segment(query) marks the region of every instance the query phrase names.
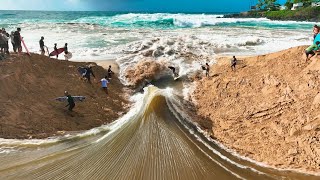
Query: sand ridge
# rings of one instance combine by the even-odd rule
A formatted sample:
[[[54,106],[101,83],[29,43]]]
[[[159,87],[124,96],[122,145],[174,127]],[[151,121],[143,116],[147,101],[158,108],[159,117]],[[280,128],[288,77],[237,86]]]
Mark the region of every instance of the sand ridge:
[[[231,57],[220,57],[215,65],[211,67],[211,77],[198,80],[193,97],[197,110],[197,114],[212,121],[211,136],[221,142],[229,148],[235,150],[240,154],[275,167],[284,168],[291,168],[315,172],[320,172],[320,64],[319,57],[315,57],[305,64],[304,50],[307,46],[301,46],[275,53],[253,57],[240,58],[240,62],[237,68],[236,72],[232,72],[230,66]]]
[[[61,61],[32,53],[31,57],[24,55],[20,57],[13,55],[8,59],[0,62],[0,138],[17,138],[21,139],[28,138],[45,138],[51,136],[59,135],[66,131],[77,131],[86,130],[112,122],[127,112],[129,104],[127,100],[127,91],[116,76],[113,77],[109,86],[109,96],[100,88],[100,79],[106,75],[106,70],[94,63],[86,62],[79,62]],[[67,112],[66,103],[60,102],[54,100],[56,97],[63,96],[66,89],[72,95],[77,95],[86,96],[85,102],[78,102],[72,113]],[[93,83],[89,84],[83,80],[77,70],[78,66],[85,66],[93,63],[93,68],[96,78],[92,78]]]

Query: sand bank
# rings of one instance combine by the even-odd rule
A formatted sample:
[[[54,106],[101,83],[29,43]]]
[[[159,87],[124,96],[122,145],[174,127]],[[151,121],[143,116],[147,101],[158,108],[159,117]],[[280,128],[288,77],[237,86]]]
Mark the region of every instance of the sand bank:
[[[229,148],[234,150],[240,154],[275,167],[282,168],[290,168],[312,172],[320,172],[320,64],[319,57],[315,57],[309,62],[305,63],[305,57],[303,52],[306,47],[297,47],[283,51],[266,55],[252,57],[238,58],[241,60],[237,68],[236,72],[232,72],[230,66],[230,61],[231,57],[220,57],[215,65],[212,66],[211,77],[202,79],[197,81],[193,99],[196,105],[198,115],[202,116],[203,120],[208,119],[212,122],[211,136],[221,142]]]
[[[33,54],[31,57],[27,56],[17,57],[13,55],[8,60],[0,61],[0,69],[1,73],[0,78],[0,138],[45,138],[50,136],[61,135],[63,132],[87,130],[114,121],[127,112],[129,103],[126,99],[126,90],[117,77],[113,77],[109,86],[109,95],[100,89],[100,79],[106,75],[106,70],[94,63],[84,62],[80,62],[60,61],[39,55]],[[59,102],[54,100],[56,97],[63,96],[65,90],[69,91],[71,95],[77,95],[86,96],[87,100],[77,103],[73,113],[68,112],[65,106],[68,103]],[[84,66],[91,64],[96,65],[92,68],[97,78],[93,78],[93,83],[89,84],[83,80],[77,70],[78,66]],[[108,61],[102,62],[107,66],[115,63]],[[116,66],[113,66],[113,70],[117,72]]]

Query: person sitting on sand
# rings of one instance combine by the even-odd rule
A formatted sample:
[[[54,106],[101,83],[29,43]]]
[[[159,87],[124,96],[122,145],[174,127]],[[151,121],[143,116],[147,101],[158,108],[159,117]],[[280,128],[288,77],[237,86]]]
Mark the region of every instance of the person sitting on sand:
[[[45,47],[44,42],[44,37],[42,36],[39,42],[41,53],[41,55],[44,55],[45,53],[44,45]]]
[[[313,34],[314,32],[313,38],[315,39],[318,34],[320,30],[320,27],[316,25],[314,25],[313,30]]]
[[[108,85],[109,81],[107,80],[108,78],[108,76],[106,76],[100,80],[102,89],[104,90],[107,95],[108,93],[107,83]]]
[[[66,107],[69,106],[68,110],[71,111],[72,111],[75,106],[75,103],[73,97],[67,92],[69,91],[65,91],[65,96],[67,97],[68,105],[67,103]]]
[[[237,60],[235,56],[233,56],[233,58],[231,60],[231,67],[232,71],[235,71],[236,69]]]
[[[91,74],[94,78],[95,76],[92,70],[92,66],[89,66],[85,68],[86,71],[84,77],[89,81],[87,82],[91,83]]]
[[[112,74],[114,74],[114,73],[111,69],[111,65],[109,65],[109,67],[107,71],[107,78],[110,80],[112,78]]]
[[[172,70],[174,77],[178,77],[179,75],[176,71],[175,67],[171,66],[168,66],[168,68]]]
[[[316,43],[310,46],[306,49],[305,50],[306,58],[306,62],[315,55],[315,53],[319,51],[319,46],[320,42],[318,40]],[[311,55],[310,57],[308,56]]]

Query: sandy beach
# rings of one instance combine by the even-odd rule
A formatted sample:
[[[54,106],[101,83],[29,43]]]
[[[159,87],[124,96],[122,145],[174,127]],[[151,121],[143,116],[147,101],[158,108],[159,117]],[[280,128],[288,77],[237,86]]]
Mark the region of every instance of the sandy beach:
[[[0,62],[0,69],[2,73],[0,77],[0,101],[2,105],[0,110],[1,114],[0,119],[0,138],[16,138],[20,139],[31,138],[44,138],[52,136],[60,135],[74,131],[88,130],[114,121],[127,112],[129,105],[127,98],[125,87],[119,81],[116,74],[112,79],[109,85],[109,92],[108,96],[100,87],[100,79],[106,75],[106,70],[92,62],[80,62],[62,61],[48,58],[48,57],[32,54],[31,57],[24,55],[20,57],[13,56],[6,60]],[[72,95],[86,96],[85,102],[78,102],[73,112],[68,112],[67,108],[65,107],[67,103],[55,101],[55,98],[64,95],[65,89]],[[76,69],[80,66],[85,66],[90,64],[94,65],[93,70],[95,74],[96,78],[92,78],[92,85],[84,81]],[[106,61],[100,62],[106,67],[113,65],[112,71],[118,72],[118,68],[114,62]]]
[[[207,78],[203,78],[197,82],[193,98],[197,109],[197,114],[207,120],[212,120],[212,129],[208,129],[212,138],[216,139],[229,148],[244,156],[277,168],[281,168],[285,169],[289,168],[311,172],[320,172],[320,122],[319,107],[320,109],[319,78],[320,66],[319,57],[313,57],[310,62],[305,62],[304,50],[307,46],[301,46],[270,54],[250,57],[239,57],[240,62],[237,66],[237,70],[233,72],[230,67],[230,63],[231,57],[219,57],[216,64],[211,67],[211,77]]]

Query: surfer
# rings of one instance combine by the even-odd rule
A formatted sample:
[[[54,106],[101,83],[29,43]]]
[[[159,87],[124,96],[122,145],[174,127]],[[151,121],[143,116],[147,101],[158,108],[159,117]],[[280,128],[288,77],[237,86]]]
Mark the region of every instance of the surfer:
[[[108,74],[107,78],[110,79],[112,78],[112,74],[114,74],[114,73],[111,69],[111,65],[109,65],[109,67],[107,71],[107,76]]]
[[[54,50],[56,53],[56,57],[58,60],[59,51],[58,53],[57,44],[56,42],[54,45]]]
[[[107,80],[108,78],[108,76],[106,76],[100,80],[102,89],[104,90],[107,95],[108,93],[107,83],[108,85],[109,81]]]
[[[306,49],[305,50],[306,58],[306,62],[315,55],[315,53],[319,51],[319,46],[320,42],[318,40],[316,43],[310,46]],[[308,56],[311,55],[310,57]]]
[[[320,30],[320,27],[316,25],[314,25],[313,30],[314,35],[313,38],[315,39],[318,34]]]
[[[41,53],[41,55],[44,55],[45,53],[44,45],[45,47],[44,42],[44,37],[42,36],[39,42]]]
[[[232,71],[235,71],[236,69],[237,60],[235,56],[233,56],[233,58],[231,60],[231,67]]]
[[[67,45],[69,44],[65,43],[64,50],[65,54],[68,54],[68,49]]]
[[[178,77],[180,75],[176,72],[176,68],[172,66],[168,66],[168,68],[172,70],[174,77]]]
[[[65,91],[65,95],[67,98],[68,103],[65,107],[69,106],[68,110],[71,111],[72,111],[75,106],[75,103],[73,97],[67,92],[69,91]]]
[[[22,51],[21,40],[22,37],[21,36],[20,31],[21,33],[21,28],[17,28],[17,31],[14,32],[14,42],[15,46],[18,51],[19,56],[20,55]]]
[[[86,72],[85,71],[84,77],[89,81],[87,82],[91,83],[91,79],[90,81],[91,77],[91,73],[94,78],[95,76],[92,70],[92,66],[89,65],[89,66],[85,68]]]

